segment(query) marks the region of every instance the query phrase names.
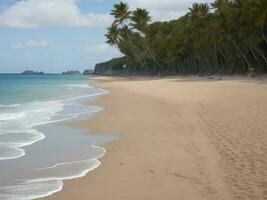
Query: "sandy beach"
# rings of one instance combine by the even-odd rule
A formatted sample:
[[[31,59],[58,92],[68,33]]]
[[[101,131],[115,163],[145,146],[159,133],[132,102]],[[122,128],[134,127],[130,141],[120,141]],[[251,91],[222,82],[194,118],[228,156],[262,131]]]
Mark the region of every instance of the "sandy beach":
[[[118,134],[120,139],[106,145],[107,153],[101,160],[102,165],[82,178],[64,182],[64,190],[45,199],[64,200],[86,200],[91,199],[106,200],[225,200],[239,199],[246,200],[267,200],[267,194],[267,96],[267,83],[266,79],[249,80],[236,77],[232,78],[182,77],[173,77],[169,78],[98,78],[104,81],[96,85],[112,92],[98,99],[94,104],[105,108],[105,111],[97,114],[91,120],[78,123],[78,127],[86,128],[96,134]]]

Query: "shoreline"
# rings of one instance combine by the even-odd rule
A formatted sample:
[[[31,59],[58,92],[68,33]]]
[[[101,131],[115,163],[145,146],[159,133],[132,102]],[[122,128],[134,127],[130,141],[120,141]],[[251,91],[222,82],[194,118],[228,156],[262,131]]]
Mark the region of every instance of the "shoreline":
[[[260,130],[267,128],[261,119],[266,119],[266,114],[260,109],[267,108],[266,81],[262,84],[242,79],[233,80],[231,77],[226,80],[208,79],[192,77],[148,78],[98,78],[106,81],[96,84],[105,89],[111,90],[111,94],[106,95],[96,100],[94,105],[104,107],[105,111],[98,113],[91,119],[77,124],[77,128],[86,128],[98,134],[103,135],[115,133],[120,135],[120,139],[109,143],[104,147],[108,150],[104,157],[100,159],[102,165],[82,178],[75,180],[64,181],[63,191],[44,199],[77,199],[81,200],[91,198],[106,199],[112,197],[112,199],[173,199],[178,198],[187,200],[202,199],[248,199],[248,193],[244,188],[257,198],[263,198],[265,194],[254,191],[264,191],[264,187],[258,186],[253,187],[247,184],[245,177],[249,177],[254,182],[260,181],[260,176],[256,174],[253,178],[249,175],[253,169],[249,168],[250,162],[254,163],[256,169],[265,175],[264,163],[259,163],[249,157],[247,162],[238,160],[248,154],[254,155],[242,146],[236,138],[245,133],[241,139],[246,144],[253,147],[253,139],[250,130],[250,125],[259,136],[255,142],[264,141],[265,136],[260,134]],[[246,116],[247,112],[252,116],[261,116],[256,125],[251,124],[246,125],[250,119]],[[263,156],[260,149],[256,149],[258,158]],[[243,167],[243,171],[240,176],[239,162]],[[253,104],[252,108],[246,107],[256,101],[257,105]],[[237,126],[237,118],[243,126]],[[228,143],[228,140],[233,141],[234,144]],[[233,155],[228,156],[231,151]]]

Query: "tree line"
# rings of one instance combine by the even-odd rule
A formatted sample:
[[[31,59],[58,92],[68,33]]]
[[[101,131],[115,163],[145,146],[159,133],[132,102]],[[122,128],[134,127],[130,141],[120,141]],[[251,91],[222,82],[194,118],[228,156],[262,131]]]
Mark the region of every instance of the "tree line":
[[[267,0],[216,0],[212,3],[194,3],[185,15],[177,19],[165,22],[152,22],[149,11],[141,8],[131,11],[126,3],[120,2],[114,5],[110,13],[114,18],[113,23],[108,27],[106,35],[108,45],[117,47],[125,56],[121,60],[120,66],[113,66],[122,71],[122,65],[127,64],[127,70],[129,73],[152,74],[186,74],[225,73],[229,74],[240,73],[247,73],[249,69],[255,69],[256,73],[263,73],[267,72]],[[117,59],[115,63],[119,63]]]

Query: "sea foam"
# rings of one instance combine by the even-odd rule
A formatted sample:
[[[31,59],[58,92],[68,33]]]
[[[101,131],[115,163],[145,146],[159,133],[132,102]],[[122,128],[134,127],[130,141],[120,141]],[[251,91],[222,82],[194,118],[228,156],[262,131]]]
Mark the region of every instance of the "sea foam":
[[[39,100],[26,103],[5,105],[3,104],[0,105],[0,170],[4,173],[1,169],[6,170],[13,175],[11,170],[16,170],[12,178],[4,174],[0,175],[0,200],[26,200],[35,199],[51,195],[62,189],[64,180],[82,177],[92,170],[96,168],[101,164],[99,160],[105,153],[105,149],[101,147],[91,144],[90,148],[86,149],[86,143],[81,145],[82,149],[74,151],[75,144],[69,148],[73,151],[73,155],[67,155],[63,163],[53,155],[51,155],[51,160],[46,162],[45,157],[41,160],[44,166],[39,166],[40,164],[38,160],[32,164],[40,167],[28,169],[28,165],[32,162],[31,159],[35,158],[33,153],[28,158],[26,153],[32,149],[27,147],[46,139],[47,134],[42,127],[50,127],[52,123],[55,126],[63,122],[78,119],[82,116],[86,116],[93,113],[102,111],[102,108],[94,106],[89,106],[81,104],[82,100],[87,100],[93,97],[109,93],[108,91],[101,89],[96,89],[86,84],[68,84],[67,87],[73,95],[64,95],[46,100]],[[18,168],[14,165],[21,162],[22,164],[21,169],[25,171],[26,176],[20,174]],[[50,141],[56,141],[52,138],[54,133],[50,133]],[[76,141],[84,142],[83,135],[78,136],[82,138]],[[16,178],[17,174],[24,178]],[[86,153],[88,150],[88,159],[86,159]],[[65,133],[61,133],[60,139]],[[5,186],[4,180],[8,180]],[[75,159],[76,155],[81,155]],[[70,156],[70,161],[66,160]],[[12,166],[10,170],[8,166]],[[55,163],[50,165],[48,163]]]
[[[64,104],[58,101],[47,101],[45,102],[34,102],[23,104],[17,107],[9,107],[1,110],[0,117],[0,160],[12,159],[20,157],[26,154],[22,147],[30,145],[41,140],[45,138],[44,134],[33,127],[44,124],[49,123],[53,116],[55,116],[57,112],[63,111]]]
[[[59,163],[54,166],[49,167],[45,168],[37,169],[34,171],[40,174],[38,179],[34,179],[21,181],[21,183],[17,185],[13,186],[9,186],[0,188],[0,200],[29,200],[36,199],[52,195],[53,194],[62,190],[63,186],[63,181],[66,180],[83,177],[89,172],[101,165],[101,163],[98,159],[102,157],[105,153],[105,149],[101,147],[95,146],[94,147],[102,150],[102,154],[96,157],[98,158],[88,160],[62,163]],[[49,170],[53,172],[50,176],[46,176],[49,174]]]

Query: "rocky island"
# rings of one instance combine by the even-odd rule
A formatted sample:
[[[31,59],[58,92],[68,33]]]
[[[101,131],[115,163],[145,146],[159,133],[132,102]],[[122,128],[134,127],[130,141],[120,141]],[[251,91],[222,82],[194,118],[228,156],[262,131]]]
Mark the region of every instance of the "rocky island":
[[[39,71],[28,70],[24,70],[26,71],[22,72],[22,74],[27,75],[42,75],[45,73],[43,71],[37,72]]]
[[[82,73],[80,71],[76,70],[71,70],[64,72],[61,74],[68,75],[79,75]]]

